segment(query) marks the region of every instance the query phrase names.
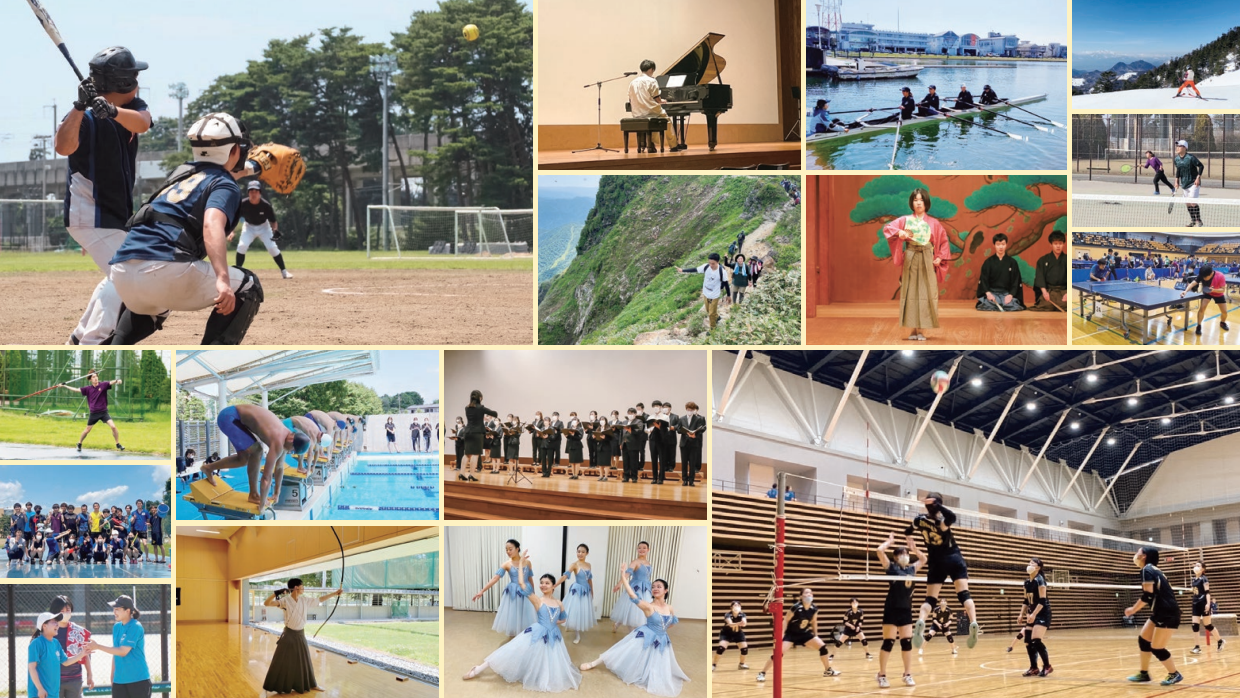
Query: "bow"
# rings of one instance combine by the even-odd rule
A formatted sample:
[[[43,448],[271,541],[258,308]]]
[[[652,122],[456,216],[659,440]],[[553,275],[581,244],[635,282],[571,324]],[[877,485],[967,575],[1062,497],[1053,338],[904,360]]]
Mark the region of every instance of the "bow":
[[[331,529],[337,541],[340,548],[341,556],[341,578],[340,583],[342,589],[345,572],[345,557],[343,545],[333,525]],[[336,603],[329,615],[316,631],[312,638],[317,638],[317,636],[333,615],[339,604],[341,594],[336,596]]]

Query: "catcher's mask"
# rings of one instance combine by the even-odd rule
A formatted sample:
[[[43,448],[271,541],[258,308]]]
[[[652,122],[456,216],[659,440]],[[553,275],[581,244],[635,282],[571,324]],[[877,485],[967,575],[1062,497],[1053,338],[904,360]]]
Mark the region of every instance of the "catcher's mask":
[[[236,144],[240,150],[240,156],[233,172],[241,171],[245,166],[250,150],[254,146],[245,123],[228,114],[221,112],[205,115],[189,132],[189,142],[192,148],[211,148]],[[227,133],[220,129],[219,125],[223,126]]]

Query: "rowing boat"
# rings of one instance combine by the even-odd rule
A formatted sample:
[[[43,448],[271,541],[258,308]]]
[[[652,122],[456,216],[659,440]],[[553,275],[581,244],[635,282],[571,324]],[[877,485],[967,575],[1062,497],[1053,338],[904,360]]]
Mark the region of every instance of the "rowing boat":
[[[893,132],[897,129],[897,122],[879,124],[871,124],[861,128],[850,129],[848,133],[836,132],[808,135],[806,139],[807,143],[820,142],[840,142],[855,139],[874,134]],[[950,116],[958,118],[970,118],[989,111],[1002,111],[1017,106],[1045,100],[1045,93],[1022,98],[1008,100],[1004,103],[995,105],[985,105],[985,109],[975,108],[951,111]],[[939,123],[953,120],[943,115],[921,117],[915,116],[902,122],[901,129],[913,128],[929,123]],[[893,113],[889,111],[877,112],[864,118],[883,118]],[[944,102],[953,102],[955,99],[945,99]]]

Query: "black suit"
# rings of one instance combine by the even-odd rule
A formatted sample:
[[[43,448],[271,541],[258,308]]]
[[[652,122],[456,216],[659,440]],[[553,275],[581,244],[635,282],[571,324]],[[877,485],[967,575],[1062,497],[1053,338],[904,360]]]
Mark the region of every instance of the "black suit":
[[[650,453],[650,458],[652,469],[652,477],[655,484],[659,482],[661,474],[660,457],[662,446],[665,436],[665,428],[663,422],[656,422],[649,433],[647,438],[647,442]]]
[[[588,463],[590,467],[598,467],[597,457],[598,447],[598,440],[592,438],[593,430],[585,431],[585,441],[588,452]],[[582,422],[583,431],[586,424],[593,424],[590,422]],[[595,425],[598,420],[595,420]]]
[[[656,477],[661,484],[664,478],[664,473],[674,470],[676,463],[676,453],[677,439],[675,430],[683,420],[675,414],[668,415],[669,425],[662,439],[662,446],[660,454],[660,464],[661,470]]]
[[[644,460],[643,453],[645,436],[643,423],[634,420],[633,426],[627,428],[623,436],[623,479],[636,482],[641,469],[641,464]]]
[[[563,440],[563,436],[560,431],[564,426],[564,422],[559,420],[552,422],[552,427],[556,430],[550,439],[551,443],[552,456],[551,457],[554,465],[558,467],[561,463],[561,451]]]
[[[636,414],[636,419],[641,420],[643,425],[636,433],[638,446],[636,450],[633,480],[637,482],[637,477],[644,468],[645,462],[645,451],[647,440],[644,423],[650,416],[644,413]]]
[[[682,484],[690,485],[694,482],[696,473],[700,468],[700,462],[702,450],[702,442],[705,437],[705,418],[698,413],[685,418],[680,419],[683,427],[690,430],[703,430],[696,434],[696,438],[691,438],[686,434],[681,434]]]

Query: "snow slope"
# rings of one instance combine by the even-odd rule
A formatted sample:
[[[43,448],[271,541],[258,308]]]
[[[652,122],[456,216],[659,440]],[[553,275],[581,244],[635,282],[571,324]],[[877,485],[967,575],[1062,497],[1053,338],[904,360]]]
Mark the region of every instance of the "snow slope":
[[[1111,109],[1240,109],[1240,71],[1232,71],[1197,82],[1198,88],[1207,101],[1184,97],[1174,98],[1178,88],[1146,89],[1072,96],[1072,108],[1096,110]],[[1186,89],[1185,94],[1192,93]]]

